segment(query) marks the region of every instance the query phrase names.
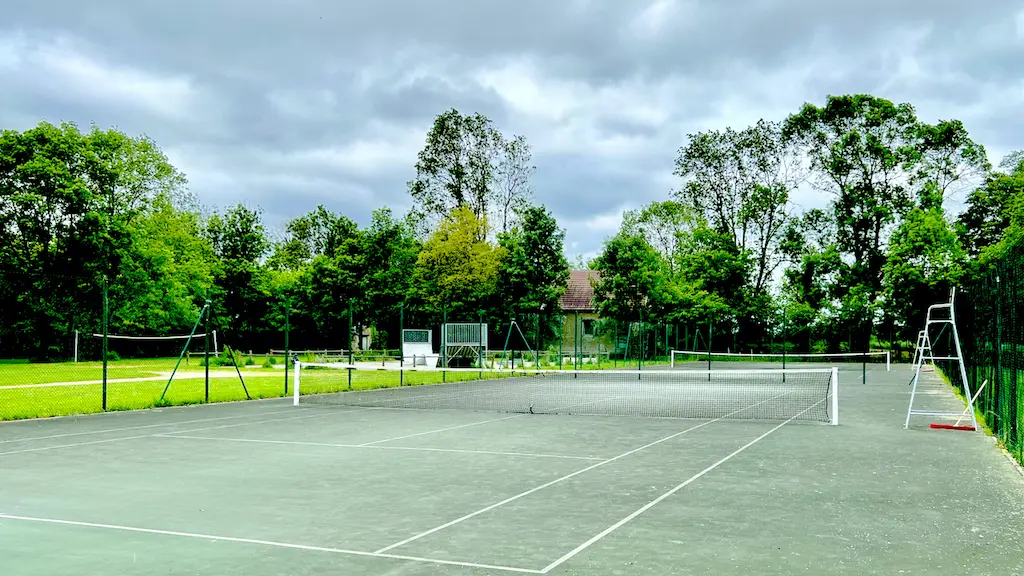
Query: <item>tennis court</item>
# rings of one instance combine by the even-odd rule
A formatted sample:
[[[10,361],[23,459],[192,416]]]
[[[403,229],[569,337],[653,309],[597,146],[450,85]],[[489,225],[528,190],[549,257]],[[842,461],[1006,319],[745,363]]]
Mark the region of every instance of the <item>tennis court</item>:
[[[793,407],[747,418],[729,413],[779,395],[800,406],[831,402],[834,386],[795,375],[783,382],[753,379],[704,384],[683,368],[647,381],[658,391],[640,404],[623,395],[625,380],[590,381],[602,389],[584,401],[625,407],[617,415],[580,413],[454,409],[449,399],[420,409],[383,406],[379,400],[338,403],[279,399],[0,423],[0,554],[5,574],[552,574],[1011,574],[1024,573],[1024,478],[983,434],[930,430],[923,420],[903,431],[911,368],[893,364],[891,372],[873,368],[862,385],[860,365],[839,371],[839,425],[829,425],[830,413],[804,420]],[[631,408],[662,405],[674,380],[713,405],[731,408],[678,418]],[[562,375],[552,407],[584,392]],[[388,395],[454,390],[444,384],[382,391]],[[788,388],[802,382],[814,393],[787,394]],[[769,392],[750,392],[760,384],[771,382]],[[951,392],[935,401],[957,403]],[[515,393],[501,402],[518,403]]]

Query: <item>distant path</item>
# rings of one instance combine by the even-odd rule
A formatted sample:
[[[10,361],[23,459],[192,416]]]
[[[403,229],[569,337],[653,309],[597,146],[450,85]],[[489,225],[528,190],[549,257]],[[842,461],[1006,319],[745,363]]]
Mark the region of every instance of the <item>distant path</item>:
[[[101,380],[85,380],[87,381],[57,382],[34,384],[0,386],[0,390],[15,389],[25,389],[70,386],[99,385],[104,382]],[[167,381],[171,375],[170,371],[146,377],[108,379],[107,384],[157,381]],[[175,379],[200,379],[205,377],[205,372],[179,372],[175,375]],[[235,371],[210,371],[210,378],[238,378]],[[276,376],[278,374],[267,374]]]

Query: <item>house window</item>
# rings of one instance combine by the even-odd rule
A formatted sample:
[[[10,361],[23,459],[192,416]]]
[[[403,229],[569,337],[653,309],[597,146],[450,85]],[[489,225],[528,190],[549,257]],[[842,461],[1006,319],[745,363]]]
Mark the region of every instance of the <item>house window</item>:
[[[596,329],[596,319],[581,319],[583,335],[588,336],[594,336]]]

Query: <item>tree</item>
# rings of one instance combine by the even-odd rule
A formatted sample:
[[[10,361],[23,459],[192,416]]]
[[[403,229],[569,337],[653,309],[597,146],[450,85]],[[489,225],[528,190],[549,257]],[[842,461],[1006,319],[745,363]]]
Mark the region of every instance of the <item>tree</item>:
[[[967,208],[958,218],[957,226],[962,241],[967,251],[971,256],[976,257],[986,248],[998,244],[1010,226],[1014,202],[1016,198],[1024,197],[1024,154],[1019,161],[1013,152],[1004,159],[1000,167],[1016,169],[1008,173],[997,172],[990,175],[981,186],[971,192],[967,199]]]
[[[487,226],[486,220],[477,216],[470,207],[464,206],[454,210],[438,227],[425,243],[418,256],[413,282],[415,296],[429,314],[439,318],[446,309],[450,318],[476,318],[479,313],[492,311],[494,307],[499,264],[503,255],[503,249],[489,242],[484,232]]]
[[[559,228],[556,220],[545,207],[529,207],[522,211],[519,227],[499,236],[499,245],[502,250],[498,271],[497,289],[503,308],[512,313],[535,313],[543,332],[542,337],[546,339],[552,336],[557,317],[560,313],[559,301],[566,288],[569,275],[569,266],[564,254],[564,231]],[[500,320],[508,320],[508,315]]]
[[[711,223],[713,227],[729,235],[740,250],[749,251],[755,258],[751,281],[757,292],[765,290],[781,260],[777,248],[792,213],[788,193],[804,179],[799,150],[792,140],[784,137],[781,124],[762,121],[739,132],[729,129],[689,135],[687,144],[680,149],[674,173],[684,180],[683,186],[675,192],[675,197]]]
[[[680,244],[685,241],[685,235],[695,224],[695,217],[687,205],[674,201],[654,202],[637,210],[624,212],[621,229],[628,235],[644,237],[665,259],[671,272],[675,271],[680,250]]]
[[[205,233],[217,259],[215,274],[215,288],[212,292],[214,325],[220,329],[230,331],[233,338],[243,338],[257,339],[270,303],[264,283],[262,260],[270,249],[270,243],[266,236],[260,211],[240,204],[226,211],[223,216],[216,214],[207,219]]]
[[[645,238],[620,232],[606,243],[603,251],[593,265],[600,273],[600,280],[594,288],[596,307],[601,316],[628,323],[638,321],[643,314],[650,318],[653,310],[664,307],[669,293],[668,286],[670,279],[666,261]]]
[[[4,281],[0,296],[4,310],[11,310],[3,330],[13,330],[16,337],[4,339],[20,352],[39,358],[68,354],[68,334],[75,329],[98,330],[101,307],[100,287],[103,275],[116,285],[124,260],[133,258],[132,221],[146,213],[155,198],[184,199],[184,180],[153,142],[145,138],[133,138],[113,130],[104,131],[94,127],[85,134],[70,122],[57,126],[44,122],[24,132],[8,130],[0,134],[0,274]]]
[[[409,221],[395,219],[390,209],[382,208],[373,213],[370,225],[362,232],[362,243],[364,254],[361,294],[366,322],[375,326],[389,336],[398,334],[399,304],[410,296],[420,247]]]
[[[532,149],[523,136],[516,136],[509,140],[503,140],[498,148],[498,157],[494,173],[494,180],[496,209],[501,213],[501,232],[510,232],[516,220],[516,216],[529,206],[532,195],[530,180],[536,169],[531,163]]]
[[[895,231],[887,251],[887,259],[883,272],[884,300],[883,311],[889,322],[905,326],[920,326],[929,305],[946,299],[951,288],[957,284],[963,274],[963,263],[965,254],[954,231],[947,221],[940,206],[919,207],[912,210]]]
[[[873,308],[882,290],[882,269],[886,262],[886,245],[892,231],[914,206],[914,191],[921,202],[935,202],[955,182],[984,168],[984,150],[969,139],[961,124],[955,121],[944,121],[933,127],[919,121],[911,104],[897,104],[869,95],[829,96],[824,107],[806,104],[800,112],[789,117],[784,124],[784,136],[800,143],[809,156],[819,187],[833,195],[830,206],[835,225],[835,244],[843,260],[832,296],[840,305],[840,317],[857,318],[859,346],[868,346],[870,334],[870,323],[866,316]]]
[[[535,169],[531,164],[531,149],[522,135],[507,139],[496,129],[490,119],[478,113],[465,116],[453,109],[439,115],[428,133],[425,146],[418,154],[415,179],[408,183],[409,192],[417,204],[416,210],[423,216],[435,220],[442,219],[464,204],[481,220],[501,222],[501,232],[510,230],[518,211],[528,205],[531,195],[529,181]]]
[[[442,218],[465,204],[481,222],[487,217],[487,209],[493,198],[492,186],[495,169],[493,161],[502,142],[502,137],[488,118],[478,113],[464,116],[453,108],[437,116],[433,126],[428,133],[425,147],[419,152],[416,167],[416,178],[408,183],[410,193],[424,214]]]
[[[151,208],[132,223],[130,231],[133,249],[122,261],[120,277],[110,288],[110,324],[112,331],[130,334],[176,334],[187,333],[197,320],[201,306],[213,286],[214,256],[212,246],[202,235],[201,223],[198,214],[177,209],[169,198],[161,195],[151,203]]]

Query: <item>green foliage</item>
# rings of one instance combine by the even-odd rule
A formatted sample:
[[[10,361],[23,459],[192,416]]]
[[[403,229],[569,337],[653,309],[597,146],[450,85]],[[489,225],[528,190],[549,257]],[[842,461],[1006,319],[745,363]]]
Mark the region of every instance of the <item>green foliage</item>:
[[[495,302],[499,265],[504,253],[504,249],[489,242],[486,237],[486,220],[479,218],[467,205],[453,211],[450,216],[441,222],[437,229],[425,243],[419,255],[413,277],[415,296],[423,305],[426,310],[439,317],[443,309],[447,310],[450,318],[474,319],[479,313],[491,310]]]
[[[558,308],[559,299],[565,291],[569,274],[568,263],[564,254],[564,239],[565,235],[550,212],[545,207],[530,207],[522,210],[520,226],[499,237],[500,259],[497,272],[497,291],[503,307],[513,313],[542,311],[547,323],[553,322],[560,312]]]
[[[222,353],[213,359],[213,363],[218,366],[235,366],[240,367],[248,364],[243,355],[239,350],[231,348],[230,346],[224,346]]]
[[[930,304],[944,300],[961,278],[964,253],[957,236],[947,221],[940,207],[934,207],[929,209],[917,208],[911,211],[893,234],[887,254],[887,261],[883,270],[884,300],[884,312],[888,317],[917,326],[923,322],[924,312]]]
[[[493,221],[501,224],[500,231],[507,232],[519,211],[528,205],[530,194],[530,179],[535,169],[531,164],[531,149],[523,136],[506,139],[487,117],[478,113],[464,115],[452,109],[437,116],[417,159],[416,178],[408,183],[408,189],[415,202],[419,214],[439,220],[449,217],[454,211],[464,206],[468,207],[478,219],[486,223]]]

